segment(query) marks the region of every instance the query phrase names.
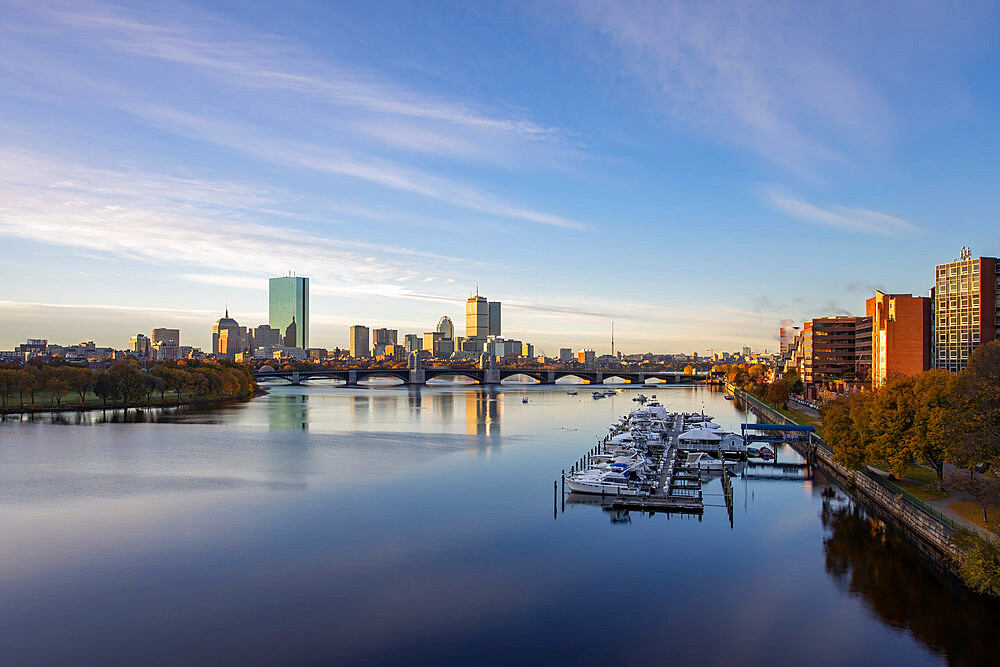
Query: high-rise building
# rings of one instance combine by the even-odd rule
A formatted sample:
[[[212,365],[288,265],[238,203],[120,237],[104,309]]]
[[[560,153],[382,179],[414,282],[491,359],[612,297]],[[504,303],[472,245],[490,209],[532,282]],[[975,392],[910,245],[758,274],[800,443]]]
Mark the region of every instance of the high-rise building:
[[[448,339],[454,339],[454,326],[451,319],[447,315],[440,318],[436,327],[437,331],[443,334],[443,338]]]
[[[522,345],[521,357],[531,358],[535,356],[533,344],[525,342]]]
[[[592,349],[583,349],[578,352],[577,359],[578,362],[586,366],[591,367],[595,364],[596,358],[596,352]]]
[[[228,309],[226,309],[224,317],[220,318],[213,326],[212,333],[212,354],[228,356],[241,352],[243,348],[242,341],[238,339],[237,334],[239,334],[240,327],[236,321],[228,316]],[[225,342],[222,341],[222,333],[228,330],[235,330],[236,334],[229,334],[226,338]],[[154,330],[154,340],[155,338],[156,330]]]
[[[488,302],[488,314],[489,318],[488,323],[488,334],[491,336],[501,336],[501,302],[497,301],[498,302]]]
[[[903,294],[886,294],[877,290],[875,296],[866,300],[866,315],[872,319],[872,385],[876,388],[883,385],[890,377],[915,375],[930,368],[931,298]]]
[[[574,360],[574,356],[571,348],[560,348],[559,353],[559,362],[566,362]]]
[[[382,345],[393,345],[397,343],[397,330],[394,329],[378,328],[371,331],[373,346]]]
[[[751,357],[752,353],[751,348],[748,346],[744,346],[742,349],[742,357],[747,358]]]
[[[309,279],[305,277],[286,276],[269,279],[269,327],[279,330],[286,346],[299,348],[304,350],[309,347]]]
[[[129,351],[141,357],[149,357],[151,346],[151,340],[142,333],[138,333],[129,339]]]
[[[277,329],[275,329],[268,325],[262,324],[255,328],[250,329],[248,333],[248,347],[254,350],[259,347],[277,347],[282,344],[282,339],[281,332]]]
[[[466,317],[466,339],[472,338],[484,340],[489,336],[490,330],[490,317],[489,304],[485,298],[477,295],[467,300]]]
[[[180,334],[179,329],[159,328],[153,328],[151,334],[151,344],[159,344],[180,347]]]
[[[980,345],[1000,337],[1000,262],[997,258],[983,257],[973,259],[969,248],[962,248],[961,259],[935,266],[935,285],[932,291],[933,307],[932,330],[932,355],[931,362],[934,367],[957,372],[965,368],[972,351]]]
[[[357,358],[370,356],[371,350],[369,342],[369,328],[362,325],[355,325],[350,327],[350,356]]]
[[[423,339],[420,335],[411,333],[404,336],[404,346],[406,355],[423,348]]]

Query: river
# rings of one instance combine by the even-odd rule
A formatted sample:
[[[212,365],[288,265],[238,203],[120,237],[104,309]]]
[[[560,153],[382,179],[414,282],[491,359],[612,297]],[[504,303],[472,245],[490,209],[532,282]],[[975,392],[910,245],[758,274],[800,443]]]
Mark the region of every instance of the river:
[[[566,386],[467,386],[344,388],[317,385],[272,388],[268,395],[214,409],[34,416],[0,422],[0,644],[5,664],[215,663],[466,664],[694,664],[925,664],[994,662],[1000,607],[934,574],[906,545],[868,520],[862,508],[823,478],[753,469],[736,479],[732,525],[717,480],[707,484],[705,516],[613,514],[589,503],[554,504],[553,481],[597,441],[609,424],[636,406],[634,389],[597,401],[586,390],[569,397]],[[670,410],[701,411],[733,431],[749,416],[709,387],[648,387]],[[780,461],[801,461],[789,448],[779,447]]]

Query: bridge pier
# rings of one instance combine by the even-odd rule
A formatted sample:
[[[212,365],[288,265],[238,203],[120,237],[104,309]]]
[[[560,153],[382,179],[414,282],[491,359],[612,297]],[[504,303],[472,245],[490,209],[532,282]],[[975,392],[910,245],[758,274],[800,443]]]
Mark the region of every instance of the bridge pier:
[[[483,385],[497,385],[501,383],[500,370],[494,366],[489,368],[483,369]]]
[[[297,386],[301,384],[301,379],[299,371],[293,371],[290,380],[292,385]]]
[[[546,374],[546,379],[545,384],[555,384],[555,371],[549,370]]]
[[[347,382],[347,386],[358,386],[357,370],[349,370],[348,373]]]
[[[426,374],[424,370],[418,367],[409,370],[409,374],[407,384],[412,385],[422,385],[426,383]]]

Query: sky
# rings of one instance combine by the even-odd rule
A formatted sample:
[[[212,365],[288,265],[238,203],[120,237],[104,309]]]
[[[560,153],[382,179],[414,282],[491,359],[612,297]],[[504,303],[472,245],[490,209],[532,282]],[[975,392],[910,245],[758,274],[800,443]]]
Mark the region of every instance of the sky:
[[[616,349],[626,352],[776,351],[778,326],[819,316],[861,313],[874,290],[926,295],[935,264],[952,260],[968,245],[976,256],[1000,256],[1000,149],[999,4],[945,2],[647,2],[590,0],[539,2],[106,2],[0,2],[0,350],[32,337],[124,347],[131,335],[158,327],[180,327],[182,344],[210,349],[211,325],[225,310],[246,327],[267,322],[267,278],[290,273],[311,278],[311,346],[346,348],[352,323],[423,333],[447,314],[464,333],[464,301],[475,292],[503,303],[503,332],[553,356],[561,346],[609,352],[613,320]]]

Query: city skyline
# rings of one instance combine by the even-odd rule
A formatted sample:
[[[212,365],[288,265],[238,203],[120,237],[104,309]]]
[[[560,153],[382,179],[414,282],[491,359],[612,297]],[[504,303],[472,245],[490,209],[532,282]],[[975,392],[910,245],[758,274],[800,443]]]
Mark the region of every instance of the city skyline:
[[[512,2],[501,12],[451,4],[382,8],[304,4],[293,13],[272,9],[59,2],[0,6],[0,34],[13,54],[0,76],[0,124],[8,130],[0,144],[1,231],[8,253],[0,273],[0,350],[38,336],[69,342],[86,338],[124,348],[130,336],[159,327],[181,328],[186,344],[210,349],[210,324],[228,308],[241,323],[267,323],[266,278],[291,271],[313,277],[310,345],[347,348],[347,326],[360,322],[423,333],[444,313],[461,323],[465,300],[477,288],[504,303],[503,329],[553,355],[560,347],[610,349],[610,320],[616,321],[616,346],[627,352],[778,348],[775,332],[782,322],[836,314],[861,315],[873,291],[925,295],[934,282],[932,270],[969,245],[976,256],[1000,255],[997,225],[996,92],[989,83],[999,61],[990,43],[999,10],[990,6],[819,5],[809,14],[787,15],[780,7],[702,3],[653,8],[622,3],[572,3],[541,7]]]

